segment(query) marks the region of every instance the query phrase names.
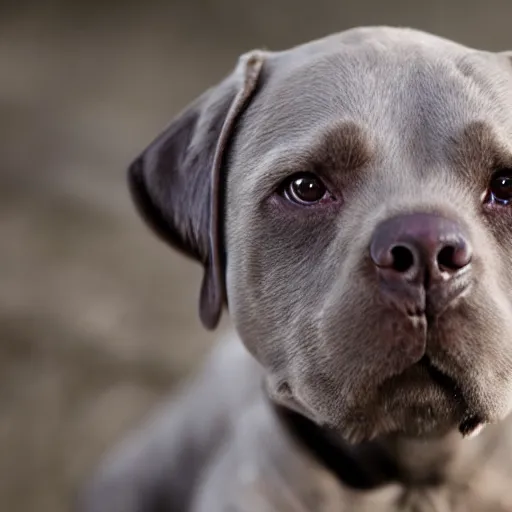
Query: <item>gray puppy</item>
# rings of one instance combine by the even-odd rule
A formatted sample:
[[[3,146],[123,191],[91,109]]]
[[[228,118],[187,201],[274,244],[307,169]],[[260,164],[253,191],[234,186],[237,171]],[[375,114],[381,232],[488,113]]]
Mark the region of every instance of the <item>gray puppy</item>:
[[[215,327],[226,304],[237,332],[218,346],[200,376],[162,414],[128,439],[104,464],[86,491],[84,508],[89,512],[188,512],[512,511],[510,439],[506,418],[512,407],[512,67],[511,54],[478,51],[411,29],[365,28],[352,30],[282,52],[253,52],[243,56],[231,75],[191,104],[131,166],[129,173],[131,191],[143,217],[163,239],[205,265],[199,312],[206,327]]]

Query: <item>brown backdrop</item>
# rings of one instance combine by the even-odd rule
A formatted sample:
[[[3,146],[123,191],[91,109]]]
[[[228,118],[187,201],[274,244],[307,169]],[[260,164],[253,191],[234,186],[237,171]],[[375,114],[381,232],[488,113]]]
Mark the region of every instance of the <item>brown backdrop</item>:
[[[278,49],[348,27],[365,24],[410,25],[489,49],[512,49],[512,2],[479,1],[335,0],[191,0],[130,3],[126,1],[2,2],[0,11],[0,510],[22,512],[66,512],[77,487],[109,445],[135,423],[196,364],[215,338],[201,329],[195,313],[200,269],[168,250],[147,232],[135,214],[126,192],[124,170],[129,161],[180,108],[229,70],[239,54],[257,46]]]

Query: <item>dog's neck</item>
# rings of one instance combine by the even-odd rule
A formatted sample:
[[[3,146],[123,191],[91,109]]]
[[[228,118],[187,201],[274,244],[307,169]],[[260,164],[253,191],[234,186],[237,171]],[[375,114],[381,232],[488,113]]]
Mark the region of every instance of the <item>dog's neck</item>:
[[[274,406],[278,416],[288,430],[297,441],[307,448],[316,459],[346,485],[358,489],[371,489],[395,482],[408,486],[435,486],[452,481],[465,486],[481,468],[483,458],[488,460],[492,455],[493,449],[500,434],[499,429],[492,428],[475,439],[463,439],[459,432],[454,431],[441,438],[423,440],[392,436],[356,445],[347,444],[334,432],[321,427],[298,413],[282,407]],[[478,460],[478,464],[473,463]]]

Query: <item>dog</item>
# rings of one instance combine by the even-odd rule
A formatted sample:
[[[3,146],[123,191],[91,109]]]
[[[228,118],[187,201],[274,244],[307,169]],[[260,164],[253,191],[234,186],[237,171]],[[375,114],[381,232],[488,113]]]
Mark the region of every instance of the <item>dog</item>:
[[[403,28],[373,27],[353,29],[284,51],[253,51],[242,56],[233,72],[187,107],[129,167],[129,186],[137,208],[149,226],[168,244],[201,263],[205,267],[198,308],[205,328],[214,329],[226,308],[236,330],[217,346],[197,377],[144,427],[131,434],[103,463],[84,492],[82,510],[89,512],[223,512],[512,511],[509,411],[512,403],[512,54],[479,51],[421,31]]]

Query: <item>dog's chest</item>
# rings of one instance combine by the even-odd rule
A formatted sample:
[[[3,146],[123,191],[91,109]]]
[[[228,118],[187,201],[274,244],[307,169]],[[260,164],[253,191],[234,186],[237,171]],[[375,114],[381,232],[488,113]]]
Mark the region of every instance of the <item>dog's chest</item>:
[[[318,494],[316,504],[309,504],[308,508],[284,509],[293,512],[305,511],[312,512],[373,512],[377,510],[381,512],[512,512],[512,488],[510,484],[510,474],[489,470],[480,474],[478,479],[473,480],[463,485],[455,483],[436,487],[414,488],[408,489],[398,485],[389,486],[375,491],[358,491],[342,488],[330,479],[321,482],[322,492]]]
[[[377,511],[382,512],[512,512],[512,492],[502,480],[501,485],[497,482],[490,483],[485,490],[478,484],[472,486],[428,488],[422,489],[405,489],[398,486],[393,486],[370,492],[360,492],[344,489],[343,490],[325,487],[321,492],[304,492],[304,489],[293,496],[288,492],[276,492],[268,504],[266,510],[274,512],[373,512]]]
[[[220,511],[225,512],[484,512],[512,512],[512,464],[509,458],[510,448],[509,435],[503,435],[492,439],[494,443],[467,445],[467,457],[449,471],[449,476],[442,485],[409,487],[398,484],[387,485],[372,491],[358,491],[342,484],[338,478],[308,452],[299,447],[270,415],[265,415],[265,408],[255,408],[252,414],[248,414],[240,425],[241,436],[238,443],[232,444],[217,467],[221,482],[216,478],[212,479],[213,487],[223,489],[220,497],[221,507],[212,510],[212,499],[207,494],[203,506],[196,509],[202,512]],[[470,454],[469,447],[475,447]]]
[[[314,493],[304,497],[304,493],[290,494],[289,489],[269,494],[258,492],[245,494],[244,499],[240,500],[235,507],[229,509],[238,512],[372,512],[378,511],[383,512],[512,512],[512,500],[507,496],[498,496],[478,495],[470,488],[454,490],[449,488],[414,490],[407,490],[396,488],[387,488],[379,491],[359,493],[351,492],[330,492],[326,495]]]
[[[334,512],[512,512],[512,487],[510,483],[510,469],[501,465],[479,468],[476,476],[463,483],[451,482],[438,486],[409,488],[396,484],[383,487],[373,491],[358,491],[342,486],[334,476],[318,466],[311,472],[296,472],[295,478],[289,479],[283,473],[267,468],[253,484],[243,500],[246,508],[242,508],[243,512]],[[252,503],[259,505],[252,509]],[[290,471],[287,475],[294,473]]]
[[[359,491],[340,484],[339,480],[325,468],[298,451],[278,453],[279,457],[275,457],[276,451],[272,450],[272,456],[259,457],[255,454],[248,459],[242,460],[231,452],[218,467],[219,473],[211,480],[210,492],[205,493],[198,507],[194,508],[194,512],[390,512],[512,512],[512,487],[510,483],[511,469],[508,464],[490,464],[484,467],[476,463],[471,468],[476,470],[471,478],[463,478],[458,483],[456,477],[439,486],[407,487],[397,484],[390,485],[371,491]],[[212,507],[214,502],[218,503],[218,508]]]

